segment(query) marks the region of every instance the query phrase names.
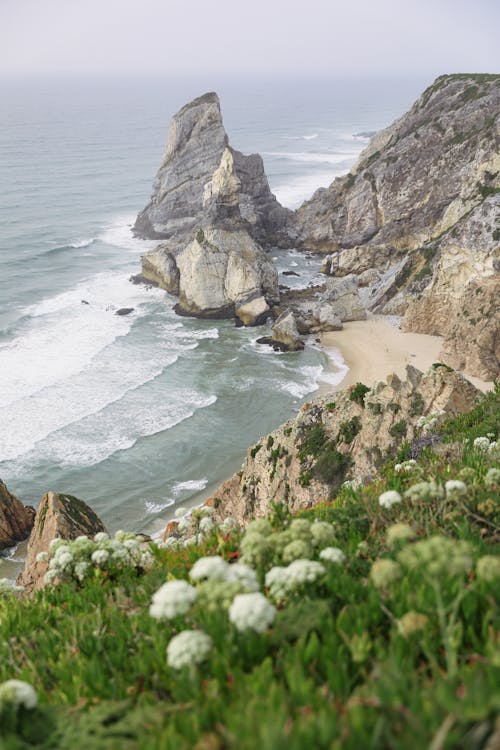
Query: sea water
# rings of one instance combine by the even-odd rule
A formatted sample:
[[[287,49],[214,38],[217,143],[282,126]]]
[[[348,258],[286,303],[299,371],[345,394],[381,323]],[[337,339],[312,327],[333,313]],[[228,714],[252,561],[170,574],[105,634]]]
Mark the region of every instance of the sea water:
[[[204,321],[176,316],[172,309],[175,300],[161,290],[130,284],[129,277],[140,270],[140,255],[156,244],[134,238],[130,230],[137,213],[148,202],[153,176],[161,161],[170,116],[187,101],[211,87],[199,80],[1,80],[0,134],[0,477],[23,502],[36,506],[44,492],[51,490],[73,494],[88,502],[112,531],[121,528],[150,531],[159,529],[176,505],[197,501],[240,467],[247,447],[294,413],[326,377],[333,387],[345,374],[340,361],[337,373],[325,373],[327,355],[312,342],[303,352],[280,354],[255,342],[264,329],[235,328],[231,321]],[[216,82],[230,143],[246,153],[261,152],[271,187],[282,204],[292,208],[349,169],[368,140],[364,133],[381,129],[403,112],[427,82],[418,80],[242,81],[223,79]],[[320,259],[307,257],[293,249],[272,253],[284,284],[302,287],[318,279]],[[129,316],[115,315],[123,306],[135,308]],[[298,277],[281,275],[286,269],[298,272]]]

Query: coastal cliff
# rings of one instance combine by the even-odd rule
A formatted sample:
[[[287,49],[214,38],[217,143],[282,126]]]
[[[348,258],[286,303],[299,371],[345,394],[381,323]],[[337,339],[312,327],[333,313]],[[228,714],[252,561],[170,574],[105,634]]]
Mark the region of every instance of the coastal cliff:
[[[442,360],[479,377],[492,380],[500,371],[500,316],[494,301],[500,290],[498,273],[500,266],[500,154],[500,75],[442,75],[427,89],[404,116],[374,136],[349,174],[335,180],[329,188],[319,190],[295,212],[296,242],[305,249],[325,254],[324,272],[336,276],[355,274],[366,288],[365,307],[376,312],[404,315],[403,330],[444,336]]]

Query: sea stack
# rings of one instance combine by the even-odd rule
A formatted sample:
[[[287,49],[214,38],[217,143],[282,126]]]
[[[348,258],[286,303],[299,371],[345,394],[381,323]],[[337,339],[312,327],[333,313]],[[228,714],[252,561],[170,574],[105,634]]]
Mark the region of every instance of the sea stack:
[[[178,313],[203,317],[238,317],[244,325],[253,325],[263,322],[279,297],[277,273],[271,260],[262,248],[285,243],[287,223],[291,212],[281,206],[271,192],[264,171],[262,159],[258,154],[246,156],[230,147],[223,124],[218,96],[214,93],[208,93],[186,105],[172,118],[163,160],[154,182],[151,200],[138,217],[133,231],[141,237],[163,240],[162,244],[143,258],[142,275],[179,298]]]

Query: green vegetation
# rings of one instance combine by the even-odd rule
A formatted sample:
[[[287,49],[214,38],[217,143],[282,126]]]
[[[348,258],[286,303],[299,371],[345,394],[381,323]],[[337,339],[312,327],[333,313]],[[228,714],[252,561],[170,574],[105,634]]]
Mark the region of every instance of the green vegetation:
[[[427,246],[423,248],[422,247],[421,252],[427,263],[430,263],[434,258],[437,252],[437,248],[433,246]]]
[[[431,275],[432,275],[432,270],[429,264],[427,263],[414,275],[413,280],[416,282],[420,281],[426,278]]]
[[[196,239],[197,241],[200,245],[204,243],[205,239],[205,237],[203,229],[200,228],[197,232],[196,235]]]
[[[419,416],[423,414],[425,405],[422,396],[418,390],[413,395],[410,404],[410,414],[412,417]]]
[[[396,423],[390,428],[389,433],[394,437],[400,438],[405,436],[407,432],[407,424],[405,420],[401,420]]]
[[[477,182],[477,186],[478,190],[483,199],[493,195],[500,193],[500,188],[495,186]]]
[[[469,413],[443,423],[442,444],[425,450],[416,463],[383,466],[378,480],[365,487],[342,486],[335,498],[291,517],[287,507],[277,505],[270,520],[259,519],[248,532],[213,527],[198,544],[162,550],[152,543],[153,565],[146,573],[125,567],[113,578],[99,568],[83,582],[54,585],[27,599],[0,593],[0,680],[21,679],[34,686],[40,700],[36,708],[15,707],[0,690],[0,748],[8,750],[89,748],[96,750],[341,750],[378,749],[486,750],[497,745],[500,704],[500,451],[496,442],[500,427],[500,391],[498,386]],[[237,560],[255,568],[259,589],[274,608],[262,630],[241,629],[228,612],[229,584],[189,579],[194,562],[205,555],[219,555],[232,563]],[[152,597],[166,580],[192,581],[198,597],[191,606],[169,619],[156,619],[148,613]],[[209,636],[211,647],[199,662],[176,668],[167,662],[166,650],[174,635],[197,628]],[[318,431],[310,444],[319,450],[318,464],[332,472],[338,459],[331,443],[319,448]]]
[[[344,186],[345,189],[349,189],[353,186],[355,181],[355,177],[352,173],[348,173],[346,176]]]
[[[494,241],[496,242],[500,240],[500,228],[495,228],[497,229],[493,230],[492,236]]]
[[[250,455],[253,460],[262,447],[262,445],[260,444],[256,444],[250,451]]]
[[[352,443],[352,442],[361,429],[361,423],[359,417],[356,416],[351,419],[342,423],[339,428],[338,439],[339,440],[348,444]]]
[[[303,461],[309,457],[317,457],[325,445],[328,439],[323,424],[317,424],[308,428],[303,435],[298,453],[300,460]]]
[[[335,410],[336,406],[336,402],[328,402],[325,406],[325,407],[328,411],[332,412]]]
[[[351,391],[349,396],[350,400],[355,402],[359,404],[364,408],[365,394],[371,389],[363,383],[357,382],[353,387]]]

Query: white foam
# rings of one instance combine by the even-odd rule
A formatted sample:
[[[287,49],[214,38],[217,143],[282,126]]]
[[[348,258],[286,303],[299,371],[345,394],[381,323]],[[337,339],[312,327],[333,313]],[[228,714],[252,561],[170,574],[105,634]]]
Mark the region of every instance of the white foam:
[[[168,498],[164,503],[159,503],[152,500],[145,500],[144,503],[145,507],[145,511],[147,515],[151,515],[160,513],[173,505],[176,501],[172,498]]]
[[[350,162],[343,167],[333,170],[302,175],[290,180],[285,183],[272,186],[272,190],[281,204],[292,209],[297,207],[304,201],[310,198],[317,189],[321,187],[328,187],[335,177],[347,172],[352,163]]]
[[[204,329],[198,330],[185,328],[181,323],[181,326],[175,331],[174,336],[177,338],[184,338],[192,340],[217,339],[219,338],[219,330],[216,328]]]
[[[359,150],[353,150],[342,153],[326,153],[304,152],[265,152],[265,155],[277,157],[296,162],[315,164],[339,164],[355,158],[359,155]]]
[[[188,480],[184,482],[180,482],[175,484],[172,489],[173,494],[177,497],[182,494],[187,493],[193,494],[196,492],[202,491],[207,486],[208,482],[208,478],[204,478],[197,480]]]
[[[76,249],[89,247],[91,245],[95,242],[97,238],[89,238],[91,239],[86,239],[74,242],[69,244],[69,247],[75,248]]]
[[[99,240],[109,245],[132,251],[136,256],[155,248],[158,244],[158,240],[143,240],[132,235],[132,228],[135,221],[135,215],[123,215],[114,218],[99,236]]]

